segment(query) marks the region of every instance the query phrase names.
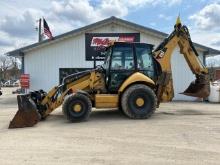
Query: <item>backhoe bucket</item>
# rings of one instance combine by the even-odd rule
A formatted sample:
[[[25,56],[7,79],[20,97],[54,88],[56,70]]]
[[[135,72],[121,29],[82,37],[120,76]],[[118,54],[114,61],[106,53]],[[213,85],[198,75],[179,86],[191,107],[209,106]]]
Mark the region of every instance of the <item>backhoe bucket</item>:
[[[28,97],[30,95],[19,95],[17,96],[18,106],[18,110],[13,119],[10,123],[9,126],[9,128],[16,128],[31,127],[35,125],[40,119],[40,115],[37,110],[35,103]]]
[[[197,76],[196,80],[192,82],[186,90],[182,93],[180,93],[188,96],[198,97],[201,98],[205,98],[209,96],[210,92],[210,87],[209,80],[207,75],[199,75],[201,76]]]

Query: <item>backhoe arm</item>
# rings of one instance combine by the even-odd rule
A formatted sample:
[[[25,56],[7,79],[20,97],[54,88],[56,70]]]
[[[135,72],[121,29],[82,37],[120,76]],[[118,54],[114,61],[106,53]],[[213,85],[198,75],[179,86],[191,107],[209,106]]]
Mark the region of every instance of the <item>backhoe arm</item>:
[[[174,96],[173,84],[172,80],[171,59],[171,57],[176,46],[179,46],[180,50],[180,52],[184,57],[187,63],[193,74],[195,74],[196,78],[195,82],[191,83],[191,85],[181,94],[184,94],[190,96],[198,97],[203,98],[207,97],[209,94],[209,85],[208,72],[207,68],[205,68],[201,62],[198,54],[192,43],[189,32],[186,26],[182,26],[180,22],[179,23],[175,25],[175,27],[174,31],[157,47],[153,53],[154,56],[158,63],[160,64],[161,68],[161,74],[157,82],[158,86],[157,93],[159,102],[162,101],[171,101]]]

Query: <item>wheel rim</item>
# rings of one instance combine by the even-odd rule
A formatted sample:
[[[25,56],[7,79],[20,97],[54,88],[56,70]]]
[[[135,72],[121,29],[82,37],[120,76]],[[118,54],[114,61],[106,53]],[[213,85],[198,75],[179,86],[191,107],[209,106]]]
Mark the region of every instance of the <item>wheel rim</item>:
[[[81,117],[85,112],[85,106],[82,101],[78,100],[79,101],[73,101],[71,105],[69,107],[69,112],[72,116],[77,117]]]
[[[82,110],[82,106],[79,104],[75,104],[73,107],[73,111],[78,113],[79,112]]]
[[[138,107],[142,107],[143,106],[145,102],[143,98],[139,97],[136,99],[136,104]]]

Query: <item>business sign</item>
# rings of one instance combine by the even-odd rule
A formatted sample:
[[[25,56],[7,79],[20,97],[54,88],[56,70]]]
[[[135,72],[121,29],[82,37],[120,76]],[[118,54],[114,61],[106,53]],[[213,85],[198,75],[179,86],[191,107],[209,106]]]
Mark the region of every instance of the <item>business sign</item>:
[[[20,80],[21,88],[26,88],[27,90],[30,86],[30,75],[28,74],[23,74],[20,76]]]
[[[86,33],[85,36],[86,56],[86,60],[88,61],[92,61],[95,56],[97,60],[104,60],[105,56],[104,52],[106,47],[111,43],[114,42],[118,41],[125,42],[140,42],[140,33]]]

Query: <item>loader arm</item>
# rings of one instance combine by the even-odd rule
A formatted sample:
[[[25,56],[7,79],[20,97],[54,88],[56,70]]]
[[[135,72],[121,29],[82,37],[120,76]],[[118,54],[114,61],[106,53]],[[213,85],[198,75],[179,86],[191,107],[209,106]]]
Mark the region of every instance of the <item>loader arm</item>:
[[[42,90],[31,92],[29,94],[21,95],[17,95],[18,105],[19,109],[9,125],[9,128],[15,128],[30,127],[36,124],[40,119],[44,119],[52,112],[62,104],[65,98],[65,96],[79,92],[81,92],[86,95],[93,93],[100,93],[105,91],[105,85],[103,76],[102,72],[102,68],[97,68],[92,70],[78,73],[65,77],[62,84],[54,87],[47,93]],[[93,100],[93,98],[90,99]]]
[[[174,50],[178,45],[180,49],[180,52],[184,57],[189,67],[196,78],[195,82],[190,85],[182,94],[184,94],[190,96],[198,97],[203,98],[207,97],[209,94],[209,88],[208,71],[207,69],[201,62],[198,54],[192,43],[189,32],[186,26],[182,26],[180,22],[175,25],[174,31],[157,47],[153,53],[154,58],[155,58],[160,65],[161,67],[161,73],[158,79],[157,83],[158,85],[157,94],[159,102],[162,101],[171,101],[174,96],[171,65],[171,58]]]
[[[89,93],[93,92],[97,92],[96,88],[97,89],[101,90],[105,90],[104,87],[105,86],[103,77],[100,71],[94,69],[88,73],[81,76],[76,79],[77,78],[71,78],[71,74],[70,76],[65,78],[62,85],[52,88],[44,98],[40,104],[44,107],[45,107],[42,112],[41,110],[40,113],[43,118],[47,116],[54,110],[60,106],[63,102],[66,95],[71,93],[75,93],[79,91],[80,90],[82,90]]]

